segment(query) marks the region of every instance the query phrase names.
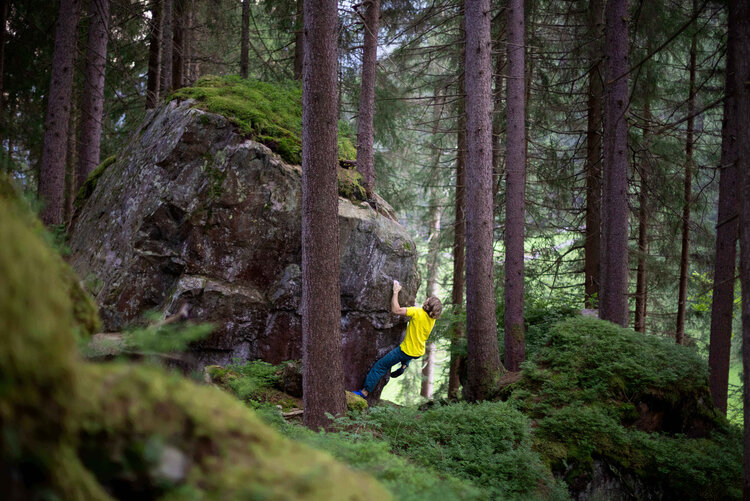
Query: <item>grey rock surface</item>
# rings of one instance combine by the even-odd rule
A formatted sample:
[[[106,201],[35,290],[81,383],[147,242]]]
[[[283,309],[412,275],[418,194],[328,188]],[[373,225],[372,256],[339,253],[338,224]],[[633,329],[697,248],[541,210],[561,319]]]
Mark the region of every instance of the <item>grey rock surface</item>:
[[[190,101],[173,101],[152,112],[113,165],[104,172],[90,197],[76,216],[70,239],[71,263],[96,296],[106,331],[116,331],[143,321],[143,313],[152,309],[171,316],[187,303],[191,320],[213,322],[217,328],[211,336],[191,348],[201,364],[225,364],[234,359],[262,359],[272,363],[301,358],[301,167],[284,164],[269,148],[243,137],[225,117],[192,108]],[[347,387],[358,388],[371,364],[400,341],[406,322],[389,313],[392,280],[398,279],[404,287],[400,297],[402,305],[413,304],[419,283],[415,244],[402,226],[365,204],[339,198],[341,275],[342,335]]]

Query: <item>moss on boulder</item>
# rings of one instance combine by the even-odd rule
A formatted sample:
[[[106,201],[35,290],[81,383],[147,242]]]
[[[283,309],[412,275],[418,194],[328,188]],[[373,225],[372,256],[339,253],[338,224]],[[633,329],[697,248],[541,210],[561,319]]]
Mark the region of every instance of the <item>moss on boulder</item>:
[[[282,84],[275,84],[232,76],[223,77],[213,76],[205,76],[196,81],[192,86],[179,89],[172,94],[172,99],[194,99],[196,107],[214,113],[221,114],[238,126],[241,132],[264,144],[280,155],[286,162],[301,165],[302,140],[302,89],[299,82],[289,81]],[[342,122],[339,126],[338,148],[340,160],[350,160],[356,158],[356,153],[348,126]]]

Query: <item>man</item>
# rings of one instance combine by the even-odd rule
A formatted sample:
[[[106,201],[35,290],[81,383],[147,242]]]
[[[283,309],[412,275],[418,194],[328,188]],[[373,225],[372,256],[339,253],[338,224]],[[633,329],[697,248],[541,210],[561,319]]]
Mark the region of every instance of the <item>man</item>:
[[[398,294],[402,287],[395,279],[393,285],[393,293],[391,301],[391,313],[409,317],[409,322],[403,342],[375,363],[368,373],[364,386],[361,390],[353,392],[365,399],[372,392],[382,377],[390,370],[392,366],[401,363],[401,368],[393,373],[393,378],[401,375],[412,360],[421,357],[425,352],[425,346],[436,320],[442,315],[442,304],[436,296],[429,296],[420,307],[411,307],[405,308],[400,306],[398,300]]]

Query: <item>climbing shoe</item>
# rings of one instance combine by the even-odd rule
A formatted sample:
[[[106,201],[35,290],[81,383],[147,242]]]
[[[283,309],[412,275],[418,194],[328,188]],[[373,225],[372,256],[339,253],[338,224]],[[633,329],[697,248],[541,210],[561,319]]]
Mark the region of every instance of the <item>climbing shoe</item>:
[[[362,390],[356,390],[358,391],[353,391],[352,393],[364,399],[368,398],[362,393]]]
[[[395,371],[391,372],[390,377],[392,378],[396,378],[402,375],[405,371],[406,367],[403,366],[401,367]]]

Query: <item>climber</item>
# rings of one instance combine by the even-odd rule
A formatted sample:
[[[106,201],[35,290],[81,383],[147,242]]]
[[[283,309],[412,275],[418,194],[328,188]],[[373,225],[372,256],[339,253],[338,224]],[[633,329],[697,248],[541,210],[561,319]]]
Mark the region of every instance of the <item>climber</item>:
[[[425,354],[425,344],[434,326],[435,322],[440,316],[442,312],[442,303],[436,296],[429,296],[420,307],[411,307],[405,308],[400,306],[398,300],[398,294],[402,287],[397,280],[393,280],[393,293],[391,301],[391,313],[409,317],[409,321],[403,342],[375,363],[368,373],[363,389],[353,392],[365,399],[373,390],[380,380],[390,369],[394,365],[401,362],[401,367],[392,373],[391,377],[399,377],[405,370],[411,361]]]

